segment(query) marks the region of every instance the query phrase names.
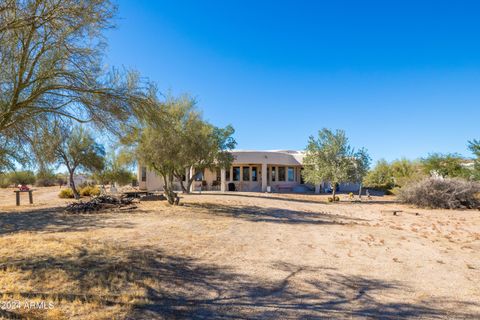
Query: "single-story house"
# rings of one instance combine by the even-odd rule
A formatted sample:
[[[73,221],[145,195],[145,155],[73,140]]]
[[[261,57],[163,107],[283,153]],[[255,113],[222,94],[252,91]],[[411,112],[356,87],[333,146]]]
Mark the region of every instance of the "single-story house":
[[[304,182],[302,176],[304,152],[302,151],[281,150],[267,151],[248,151],[238,150],[232,152],[234,160],[230,168],[226,169],[207,170],[194,173],[193,170],[186,170],[184,180],[188,177],[196,174],[195,182],[191,185],[191,191],[208,191],[212,190],[223,191],[233,190],[247,192],[265,192],[269,191],[276,192],[323,192],[331,187],[328,182],[318,186],[309,185]],[[138,165],[138,173],[139,188],[143,190],[154,191],[163,190],[163,179],[148,169],[144,166]],[[359,184],[355,183],[341,184],[338,191],[345,192],[355,192],[359,190]],[[176,181],[175,186],[177,190],[181,190],[180,181]]]

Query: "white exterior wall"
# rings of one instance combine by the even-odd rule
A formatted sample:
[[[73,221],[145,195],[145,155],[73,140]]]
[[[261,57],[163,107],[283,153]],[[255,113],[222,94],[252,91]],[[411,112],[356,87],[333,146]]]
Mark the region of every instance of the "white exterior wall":
[[[230,177],[224,181],[225,190],[228,190],[229,183],[234,183],[237,191],[265,192],[269,185],[274,192],[288,192],[301,185],[301,170],[304,153],[296,151],[233,151],[234,161],[230,168],[226,169],[226,176]],[[139,166],[137,171],[140,190],[159,191],[163,190],[163,180],[153,172],[147,170],[146,181],[141,181],[141,167]],[[204,175],[204,179],[208,185],[202,187],[202,181],[194,181],[192,185],[192,191],[209,190],[215,190],[220,191],[221,187],[221,182],[216,186],[212,186],[212,182],[217,179],[217,175],[216,170],[205,170]],[[342,184],[339,191],[348,192],[353,192],[358,191],[359,184]],[[240,176],[238,181],[233,181],[233,167],[240,167]],[[279,172],[278,167],[285,167],[285,181],[279,181]],[[249,167],[249,180],[244,182],[243,178],[243,167]],[[288,181],[288,167],[294,168],[294,181]],[[257,181],[252,181],[252,167],[257,167]],[[276,167],[276,179],[272,182],[272,167]],[[315,190],[314,186],[308,186],[308,190]],[[177,190],[181,190],[180,183],[178,183]],[[267,177],[266,169],[270,173]]]

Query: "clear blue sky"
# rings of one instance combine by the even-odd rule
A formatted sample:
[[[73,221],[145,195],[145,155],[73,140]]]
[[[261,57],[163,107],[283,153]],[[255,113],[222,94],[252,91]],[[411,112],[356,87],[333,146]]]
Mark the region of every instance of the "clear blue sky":
[[[470,157],[466,147],[467,140],[480,137],[480,1],[230,1],[140,1],[118,0],[119,9],[116,28],[107,32],[109,47],[106,62],[110,65],[137,69],[143,75],[156,82],[161,91],[177,94],[186,92],[196,97],[206,119],[217,125],[233,124],[239,149],[304,149],[309,135],[315,134],[322,127],[345,129],[354,147],[367,147],[373,159],[418,158],[433,152],[458,152]]]

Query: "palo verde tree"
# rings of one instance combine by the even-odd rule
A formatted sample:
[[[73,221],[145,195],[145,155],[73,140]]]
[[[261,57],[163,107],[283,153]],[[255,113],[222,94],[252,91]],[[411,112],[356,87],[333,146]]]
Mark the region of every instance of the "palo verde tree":
[[[181,148],[180,147],[183,167],[178,167],[175,171],[175,176],[180,182],[183,192],[188,193],[191,185],[195,179],[198,172],[202,172],[206,169],[223,168],[229,168],[233,161],[233,157],[229,150],[235,149],[236,143],[232,136],[234,132],[232,125],[224,128],[215,127],[201,118],[200,113],[189,118],[183,129],[183,136]],[[195,110],[195,101],[187,97],[183,97],[176,102],[178,103],[188,105],[191,110]],[[186,183],[186,187],[183,183],[183,177],[186,171],[192,170],[194,174],[188,177]]]
[[[361,182],[369,167],[370,159],[365,149],[360,149],[356,151],[349,145],[348,139],[342,129],[335,132],[325,128],[318,132],[318,138],[311,136],[308,143],[304,160],[304,166],[303,177],[306,182],[317,185],[327,181],[331,183],[333,199],[335,200],[336,191],[336,187],[339,183],[346,182]]]
[[[469,170],[463,166],[464,158],[457,154],[446,154],[434,153],[421,160],[423,170],[425,174],[430,175],[435,174],[443,177],[458,178],[467,178],[469,175]]]
[[[89,172],[93,172],[102,170],[104,166],[105,151],[102,145],[98,144],[94,139],[89,131],[81,126],[76,126],[72,128],[57,124],[50,132],[44,132],[44,137],[46,142],[44,147],[46,160],[59,165],[63,165],[67,168],[69,176],[69,184],[77,200],[80,196],[76,188],[74,179],[74,175],[77,169]]]
[[[366,187],[375,189],[384,190],[389,190],[395,187],[395,181],[390,164],[386,160],[380,159],[376,164],[374,168],[368,172],[364,178],[363,183]]]
[[[196,168],[209,167],[213,165],[229,165],[233,159],[228,152],[236,143],[231,136],[234,130],[230,127],[223,129],[217,128],[203,120],[193,101],[187,95],[179,98],[169,98],[164,102],[160,102],[156,98],[152,98],[149,106],[144,108],[144,116],[139,119],[138,126],[126,134],[122,141],[130,149],[130,153],[136,157],[136,161],[146,166],[158,174],[164,180],[164,194],[170,204],[178,204],[179,200],[178,196],[174,190],[174,178],[185,171],[187,167],[192,166]]]
[[[103,168],[99,170],[95,171],[93,177],[99,184],[104,185],[109,183],[112,184],[116,183],[121,186],[131,183],[134,177],[126,164],[122,162],[121,158],[114,151],[110,151],[107,155],[105,159]]]
[[[419,161],[412,161],[403,158],[389,163],[387,161],[383,160],[378,161],[374,168],[368,172],[363,181],[365,186],[375,189],[386,190],[384,191],[390,190],[396,187],[403,187],[410,183],[419,181],[425,178],[422,165]]]
[[[139,85],[139,78],[136,74],[117,70],[105,71],[102,60],[105,47],[103,31],[112,26],[111,20],[117,10],[109,0],[1,0],[0,5],[0,164],[11,164],[19,159],[30,158],[22,151],[30,151],[25,146],[31,136],[33,125],[69,119],[73,119],[79,122],[91,122],[99,127],[111,131],[118,130],[118,125],[125,122],[131,115],[137,101],[142,100],[144,90]]]

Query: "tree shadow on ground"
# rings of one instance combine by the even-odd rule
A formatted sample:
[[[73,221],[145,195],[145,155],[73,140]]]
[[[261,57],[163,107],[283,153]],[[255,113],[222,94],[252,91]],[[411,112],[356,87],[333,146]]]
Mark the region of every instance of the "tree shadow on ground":
[[[29,282],[37,291],[0,292],[0,294],[28,297],[40,297],[47,300],[53,297],[61,298],[64,305],[74,301],[92,301],[106,308],[121,304],[125,313],[115,318],[138,319],[192,318],[197,319],[317,319],[332,318],[343,319],[358,318],[381,319],[439,318],[477,318],[480,314],[466,311],[480,308],[478,304],[470,304],[460,301],[423,301],[419,304],[406,302],[400,295],[407,296],[409,289],[399,283],[364,277],[340,274],[334,270],[277,262],[270,267],[277,275],[275,280],[236,273],[231,268],[201,263],[191,258],[167,255],[163,251],[151,247],[139,248],[117,247],[98,251],[87,250],[75,257],[40,257],[1,263],[0,267],[36,274]],[[51,271],[61,271],[75,286],[67,289],[59,287],[53,293],[42,289]],[[455,304],[456,310],[444,310],[446,302]],[[134,296],[132,287],[143,292]],[[398,299],[391,301],[396,294],[400,294]],[[100,290],[109,294],[96,294]]]
[[[227,193],[208,193],[194,194],[196,195],[208,197],[213,196],[217,197],[222,195],[236,197],[253,198],[284,201],[299,203],[319,204],[328,205],[347,205],[356,204],[360,205],[379,204],[399,204],[399,202],[395,200],[378,200],[376,199],[366,200],[366,197],[361,201],[356,200],[352,201],[343,201],[332,203],[328,203],[325,198],[307,199],[309,197],[318,197],[318,194],[307,194],[287,193],[283,193],[265,194],[259,195],[255,193],[250,194],[231,192]],[[298,198],[286,197],[286,195],[301,196],[305,198]],[[323,194],[326,196],[328,194]]]
[[[8,234],[25,231],[38,232],[58,232],[81,231],[108,227],[113,228],[129,228],[134,226],[126,221],[113,221],[105,218],[112,217],[111,213],[74,214],[68,214],[64,213],[64,207],[54,207],[43,209],[34,209],[26,211],[12,212],[0,212],[0,235]],[[118,214],[128,214],[126,213],[115,213]]]
[[[242,219],[253,222],[265,222],[291,224],[301,224],[324,225],[335,224],[340,225],[356,223],[367,220],[329,213],[324,211],[318,212],[313,212],[270,207],[249,206],[241,205],[243,206],[226,205],[215,203],[185,203],[183,207],[199,210],[203,210],[205,213],[217,216],[229,217]]]

